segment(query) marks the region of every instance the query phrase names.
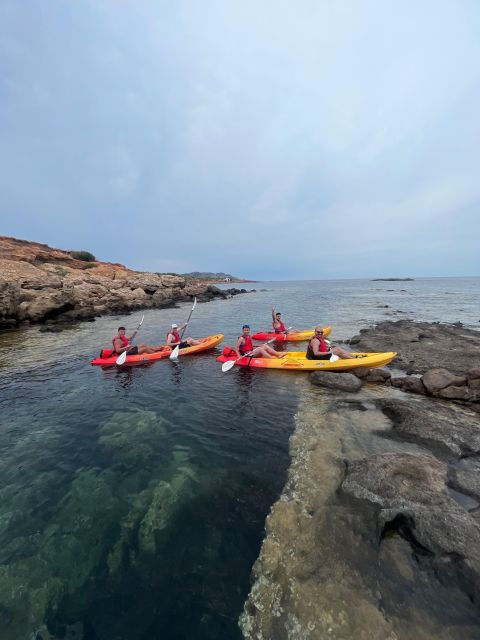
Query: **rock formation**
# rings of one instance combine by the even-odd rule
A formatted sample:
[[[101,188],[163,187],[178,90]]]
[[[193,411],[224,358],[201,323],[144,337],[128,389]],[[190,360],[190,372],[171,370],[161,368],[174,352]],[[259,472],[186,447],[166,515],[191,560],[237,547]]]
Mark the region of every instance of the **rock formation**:
[[[4,237],[0,237],[0,329],[12,327],[22,323],[35,323],[51,321],[68,321],[90,319],[103,314],[121,312],[135,309],[173,306],[176,302],[189,300],[196,296],[201,302],[217,297],[225,297],[246,291],[237,289],[221,290],[208,283],[192,280],[176,275],[133,271],[120,264],[80,260],[68,252],[51,248],[46,245]]]

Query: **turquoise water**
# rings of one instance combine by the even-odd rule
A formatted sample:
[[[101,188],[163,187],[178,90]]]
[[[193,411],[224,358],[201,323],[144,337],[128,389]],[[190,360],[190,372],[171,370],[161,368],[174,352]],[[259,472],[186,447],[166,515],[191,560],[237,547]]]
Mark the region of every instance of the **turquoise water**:
[[[309,383],[307,377],[285,372],[235,369],[223,375],[212,353],[123,370],[103,370],[88,364],[102,346],[108,346],[119,323],[134,329],[143,312],[126,317],[107,317],[72,327],[59,334],[42,333],[33,328],[0,334],[0,636],[2,640],[39,638],[130,639],[239,639],[237,620],[250,586],[249,575],[261,544],[265,516],[282,489],[288,465],[288,445],[300,390]],[[245,321],[255,330],[269,328],[270,305],[276,303],[288,324],[302,329],[320,322],[333,325],[335,339],[345,339],[373,320],[412,317],[424,320],[460,321],[478,329],[480,278],[419,280],[414,282],[328,281],[252,284],[258,292],[197,306],[188,332],[196,337],[223,331],[231,343]],[[176,309],[147,311],[139,340],[152,343],[161,342],[170,323],[187,318],[189,305]]]

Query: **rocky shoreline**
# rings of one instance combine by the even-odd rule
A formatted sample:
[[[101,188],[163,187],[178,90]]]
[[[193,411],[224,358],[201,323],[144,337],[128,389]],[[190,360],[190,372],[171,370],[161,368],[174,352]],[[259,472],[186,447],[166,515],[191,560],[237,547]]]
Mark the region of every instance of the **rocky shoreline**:
[[[220,289],[209,282],[189,279],[176,275],[132,271],[123,265],[78,259],[75,252],[62,251],[45,245],[0,236],[0,330],[36,323],[60,323],[84,320],[93,320],[97,316],[115,313],[121,313],[144,308],[164,308],[173,306],[177,303],[192,300],[195,295],[200,303],[216,298],[225,298],[247,291],[239,288]]]
[[[240,622],[244,637],[253,640],[377,639],[382,640],[472,640],[480,635],[480,423],[478,414],[480,377],[479,360],[480,333],[457,326],[400,321],[382,323],[349,340],[356,350],[391,350],[393,344],[400,355],[392,366],[406,372],[366,370],[350,378],[350,374],[326,374],[328,381],[314,373],[302,399],[290,445],[292,461],[285,490],[267,518],[265,539],[253,572],[253,585]],[[414,388],[414,379],[424,391]]]

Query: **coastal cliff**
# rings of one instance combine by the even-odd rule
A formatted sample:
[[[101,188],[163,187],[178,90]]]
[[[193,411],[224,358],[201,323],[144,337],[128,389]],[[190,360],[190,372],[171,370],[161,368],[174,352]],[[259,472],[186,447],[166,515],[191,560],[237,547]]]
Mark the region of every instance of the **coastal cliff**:
[[[218,297],[225,297],[246,291],[237,289],[221,290],[209,283],[176,275],[133,271],[123,265],[98,261],[86,252],[71,252],[53,248],[48,245],[0,236],[0,329],[10,328],[22,324],[49,322],[66,322],[78,320],[91,320],[96,316],[112,313],[118,313],[141,308],[162,308],[172,306],[178,302],[191,300],[195,295],[202,302]]]

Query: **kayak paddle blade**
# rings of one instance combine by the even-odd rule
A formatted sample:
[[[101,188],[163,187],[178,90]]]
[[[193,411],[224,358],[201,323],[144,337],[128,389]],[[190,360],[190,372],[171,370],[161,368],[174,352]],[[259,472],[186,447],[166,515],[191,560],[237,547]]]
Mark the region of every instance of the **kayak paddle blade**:
[[[169,357],[170,360],[177,360],[179,355],[179,345],[177,345],[172,352]]]
[[[334,354],[332,354],[332,356],[330,358],[330,362],[335,362],[339,360],[339,356],[338,356]]]
[[[126,360],[127,354],[127,352],[125,351],[120,354],[116,361],[116,365],[120,366],[124,364]]]
[[[222,365],[222,372],[227,372],[232,369],[235,364],[236,361],[232,360],[225,362]]]

